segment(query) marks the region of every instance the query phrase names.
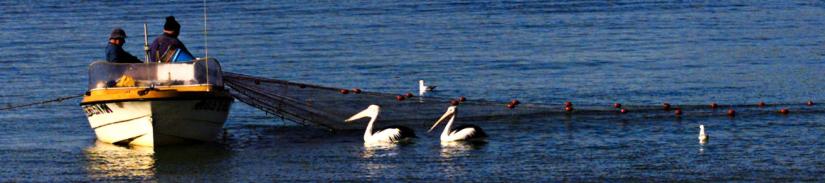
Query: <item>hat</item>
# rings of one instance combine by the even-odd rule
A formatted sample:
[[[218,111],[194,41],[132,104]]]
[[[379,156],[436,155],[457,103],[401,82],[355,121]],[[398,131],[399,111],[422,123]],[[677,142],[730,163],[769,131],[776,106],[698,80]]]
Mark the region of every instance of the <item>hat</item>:
[[[166,16],[166,21],[164,25],[164,30],[177,31],[181,30],[180,29],[180,24],[176,21],[174,16],[168,16],[167,18]]]
[[[111,33],[109,39],[125,39],[127,36],[124,30],[120,28],[115,28]]]

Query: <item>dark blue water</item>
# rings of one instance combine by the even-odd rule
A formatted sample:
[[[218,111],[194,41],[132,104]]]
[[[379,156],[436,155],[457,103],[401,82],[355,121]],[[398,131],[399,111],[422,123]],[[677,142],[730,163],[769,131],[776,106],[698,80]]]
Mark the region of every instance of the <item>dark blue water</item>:
[[[413,92],[419,78],[438,84],[441,97],[463,96],[503,101],[516,97],[527,103],[558,104],[568,100],[587,106],[607,105],[616,102],[633,105],[657,105],[663,102],[688,105],[723,104],[752,104],[758,102],[793,104],[791,109],[806,108],[800,104],[810,99],[825,104],[825,65],[824,2],[815,1],[697,1],[675,2],[639,1],[598,1],[550,2],[536,1],[478,2],[208,2],[208,55],[221,60],[225,71],[339,87],[358,87],[374,91],[397,93]],[[332,133],[280,121],[241,103],[234,104],[226,127],[230,136],[220,143],[146,149],[121,147],[97,143],[79,106],[76,100],[0,112],[0,181],[270,181],[500,181],[703,181],[726,180],[755,181],[822,181],[825,170],[825,113],[808,113],[741,115],[733,119],[716,116],[691,117],[688,110],[683,118],[592,118],[574,115],[564,119],[520,118],[472,122],[483,127],[491,137],[485,146],[440,146],[436,134],[424,134],[425,127],[416,127],[420,137],[415,144],[385,149],[372,149],[362,146],[361,131]],[[130,37],[124,49],[142,57],[142,23],[147,22],[152,36],[160,33],[164,16],[175,15],[182,25],[181,39],[198,57],[205,54],[202,1],[88,2],[48,1],[0,1],[0,79],[0,105],[11,105],[82,93],[86,88],[86,66],[93,60],[103,59],[107,36],[113,27],[123,27]],[[706,125],[711,142],[701,147],[696,139],[699,124]]]

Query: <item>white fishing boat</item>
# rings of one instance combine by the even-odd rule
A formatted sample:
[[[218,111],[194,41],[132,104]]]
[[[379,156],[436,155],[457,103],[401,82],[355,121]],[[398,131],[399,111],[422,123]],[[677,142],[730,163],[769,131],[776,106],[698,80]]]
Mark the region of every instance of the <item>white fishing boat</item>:
[[[177,63],[111,63],[103,61],[92,63],[89,67],[89,89],[80,104],[88,117],[89,123],[99,140],[106,143],[145,146],[154,146],[183,143],[195,141],[214,141],[221,133],[233,99],[223,85],[221,68],[219,62],[213,59],[201,59],[196,61]]]

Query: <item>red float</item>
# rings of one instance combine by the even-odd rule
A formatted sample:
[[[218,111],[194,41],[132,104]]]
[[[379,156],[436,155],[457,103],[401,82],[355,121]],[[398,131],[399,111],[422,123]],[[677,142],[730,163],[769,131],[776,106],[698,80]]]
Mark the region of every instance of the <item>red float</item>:
[[[714,102],[713,101],[710,105],[711,110],[712,109],[714,109],[718,108],[718,104]]]
[[[813,101],[812,100],[808,100],[810,101],[807,101],[806,105],[811,106],[815,105]]]
[[[516,105],[512,103],[510,103],[505,106],[510,109],[516,108],[515,107]]]
[[[626,109],[621,109],[620,112],[621,113],[623,114],[628,112],[628,110]]]
[[[460,96],[459,98],[459,102],[465,102],[466,100],[467,99],[463,96]]]
[[[572,112],[574,110],[572,106],[567,106],[566,108],[565,106],[565,111],[570,112]]]
[[[757,105],[760,107],[762,107],[766,106],[765,102],[760,101]]]
[[[451,100],[450,103],[452,106],[456,106],[459,105],[459,102],[455,100]]]
[[[778,112],[782,114],[788,114],[789,113],[789,109],[785,108],[782,109],[781,108]]]
[[[509,103],[515,105],[521,104],[520,103],[520,101],[516,99],[514,99]]]
[[[349,90],[343,89],[342,89],[338,91],[342,94],[348,94],[349,92]]]
[[[405,97],[401,95],[397,95],[396,98],[398,101],[402,101],[406,99]]]
[[[681,109],[679,108],[677,108],[674,110],[674,114],[677,116],[681,116],[683,113]]]
[[[663,103],[663,109],[667,111],[668,110],[670,110],[671,106],[669,103]]]
[[[352,91],[353,93],[358,94],[362,92],[362,90],[358,88],[354,88]]]
[[[407,98],[410,98],[414,96],[413,94],[408,92],[408,93],[405,94],[406,99]]]
[[[734,109],[730,109],[727,111],[727,115],[731,117],[732,117],[736,115],[736,111]]]
[[[619,103],[614,103],[613,107],[616,108],[620,108],[623,106]]]
[[[563,104],[565,104],[565,107],[572,107],[573,106],[572,102],[568,101],[567,101]]]

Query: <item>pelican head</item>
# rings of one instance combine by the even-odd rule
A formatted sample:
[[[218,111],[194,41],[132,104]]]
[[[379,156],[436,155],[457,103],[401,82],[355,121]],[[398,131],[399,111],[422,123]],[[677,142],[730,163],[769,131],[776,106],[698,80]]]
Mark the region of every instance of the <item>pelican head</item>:
[[[345,122],[351,122],[359,119],[366,118],[368,117],[373,119],[376,118],[380,110],[380,106],[376,105],[371,105],[364,110],[356,114],[345,120]]]
[[[458,106],[449,106],[447,110],[434,124],[428,131],[428,133],[432,131],[436,126],[447,119],[451,117],[454,117],[456,112],[456,107]]]

